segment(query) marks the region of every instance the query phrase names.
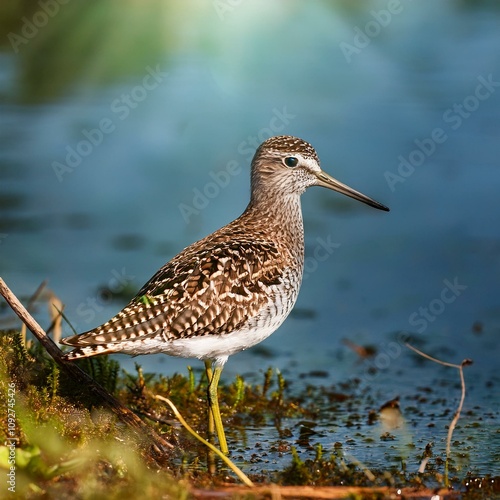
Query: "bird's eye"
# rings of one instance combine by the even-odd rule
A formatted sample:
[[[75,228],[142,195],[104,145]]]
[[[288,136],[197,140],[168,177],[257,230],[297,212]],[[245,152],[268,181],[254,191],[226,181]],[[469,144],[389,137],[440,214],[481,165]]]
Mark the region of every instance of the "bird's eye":
[[[296,157],[286,157],[284,160],[284,164],[289,167],[294,167],[298,165],[299,161]]]

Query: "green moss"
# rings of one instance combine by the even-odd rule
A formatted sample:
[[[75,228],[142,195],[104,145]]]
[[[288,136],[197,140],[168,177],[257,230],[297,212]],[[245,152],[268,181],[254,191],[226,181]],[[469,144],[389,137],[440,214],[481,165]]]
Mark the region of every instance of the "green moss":
[[[175,498],[187,498],[187,488],[172,477],[168,471],[161,470],[144,460],[140,447],[132,435],[109,413],[97,407],[89,406],[79,400],[68,395],[69,384],[62,384],[61,375],[55,364],[35,347],[30,352],[23,348],[20,334],[16,332],[0,333],[0,442],[8,444],[0,447],[0,468],[6,473],[14,466],[13,498],[37,498],[41,496],[49,498],[118,498],[171,496]]]
[[[204,437],[207,433],[206,374],[189,367],[186,374],[163,375],[145,372],[138,363],[132,373],[121,371],[117,362],[105,356],[82,360],[79,365],[176,447],[163,461],[151,459],[142,442],[111,414],[101,407],[90,392],[67,378],[36,342],[27,350],[18,331],[0,332],[0,443],[8,443],[11,428],[15,439],[16,493],[20,498],[131,498],[165,497],[187,498],[189,486],[206,487],[237,480],[219,465],[216,475],[207,473],[207,450],[179,426],[168,407],[153,396],[160,395],[171,399],[191,426]],[[219,391],[221,411],[233,458],[246,472],[260,470],[249,477],[256,482],[276,482],[284,485],[421,487],[440,485],[443,466],[441,458],[433,453],[433,444],[406,443],[404,453],[393,445],[399,438],[388,433],[364,435],[362,424],[368,421],[367,428],[372,429],[376,424],[373,396],[361,390],[359,381],[355,380],[328,387],[308,383],[294,393],[284,375],[272,367],[263,372],[260,383],[250,383],[240,376],[221,386]],[[358,445],[385,450],[387,462],[382,471],[369,469],[347,453]],[[15,388],[15,424],[9,428],[9,389]],[[8,471],[10,447],[0,445],[0,467]],[[467,484],[469,498],[480,498],[475,481]],[[412,471],[424,458],[430,459],[423,475]],[[498,489],[498,480],[494,478],[481,485]],[[276,467],[255,465],[276,461]],[[455,487],[461,487],[458,476],[454,481]],[[341,427],[343,438],[333,429]],[[257,437],[249,438],[249,432],[255,432]],[[452,460],[451,470],[456,471]]]

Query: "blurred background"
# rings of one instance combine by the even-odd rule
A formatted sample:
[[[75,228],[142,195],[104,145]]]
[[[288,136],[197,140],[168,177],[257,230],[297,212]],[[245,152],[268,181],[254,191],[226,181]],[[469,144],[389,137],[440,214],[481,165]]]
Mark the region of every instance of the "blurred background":
[[[476,408],[487,423],[482,438],[496,451],[469,459],[476,470],[499,473],[498,367],[500,322],[500,206],[496,192],[500,183],[500,4],[495,1],[426,0],[320,1],[316,2],[220,0],[206,1],[114,1],[10,0],[0,5],[0,274],[17,295],[27,299],[44,279],[65,305],[65,314],[79,333],[92,328],[112,317],[164,263],[187,245],[234,219],[245,209],[249,196],[249,165],[257,145],[271,135],[292,134],[310,141],[318,152],[324,169],[341,181],[391,207],[391,213],[382,213],[328,190],[311,189],[302,197],[307,246],[305,278],[295,311],[283,326],[260,346],[231,358],[222,377],[257,374],[271,365],[284,371],[292,381],[320,370],[330,383],[353,378],[391,398],[439,380],[449,381],[446,399],[451,408],[459,401],[458,373],[428,362],[421,362],[401,344],[407,335],[423,350],[450,363],[473,357],[475,364],[466,370],[468,386],[466,409]],[[169,374],[202,363],[163,356],[132,358],[116,356],[127,370],[137,361],[147,370]],[[362,357],[344,339],[369,349],[374,355]],[[40,307],[36,315],[45,326],[49,322],[46,310]],[[12,317],[2,308],[2,322],[6,326]]]

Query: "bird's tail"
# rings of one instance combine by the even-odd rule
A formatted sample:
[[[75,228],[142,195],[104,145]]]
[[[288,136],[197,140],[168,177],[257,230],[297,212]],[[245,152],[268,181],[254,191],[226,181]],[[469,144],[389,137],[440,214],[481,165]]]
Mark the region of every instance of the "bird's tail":
[[[99,355],[108,354],[114,352],[109,344],[98,344],[96,345],[90,345],[83,347],[78,347],[69,352],[64,355],[64,359],[68,361],[73,361],[78,359],[87,358]]]

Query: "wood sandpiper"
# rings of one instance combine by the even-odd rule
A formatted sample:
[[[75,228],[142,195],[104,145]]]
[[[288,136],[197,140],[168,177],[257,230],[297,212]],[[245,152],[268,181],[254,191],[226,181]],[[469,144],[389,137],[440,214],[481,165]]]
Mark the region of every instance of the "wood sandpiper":
[[[283,323],[295,304],[301,284],[304,264],[304,237],[300,196],[309,186],[322,186],[339,192],[381,210],[389,211],[387,207],[341,183],[322,171],[317,153],[309,143],[292,136],[277,136],[264,141],[256,151],[251,167],[251,199],[245,211],[239,218],[183,250],[156,273],[121,312],[104,324],[84,333],[63,339],[61,343],[75,347],[65,357],[70,360],[110,353],[124,353],[132,355],[163,353],[170,355],[204,360],[208,381],[208,399],[209,427],[216,430],[221,451],[227,454],[228,450],[218,404],[217,388],[223,367],[229,356],[251,347],[267,338]]]

